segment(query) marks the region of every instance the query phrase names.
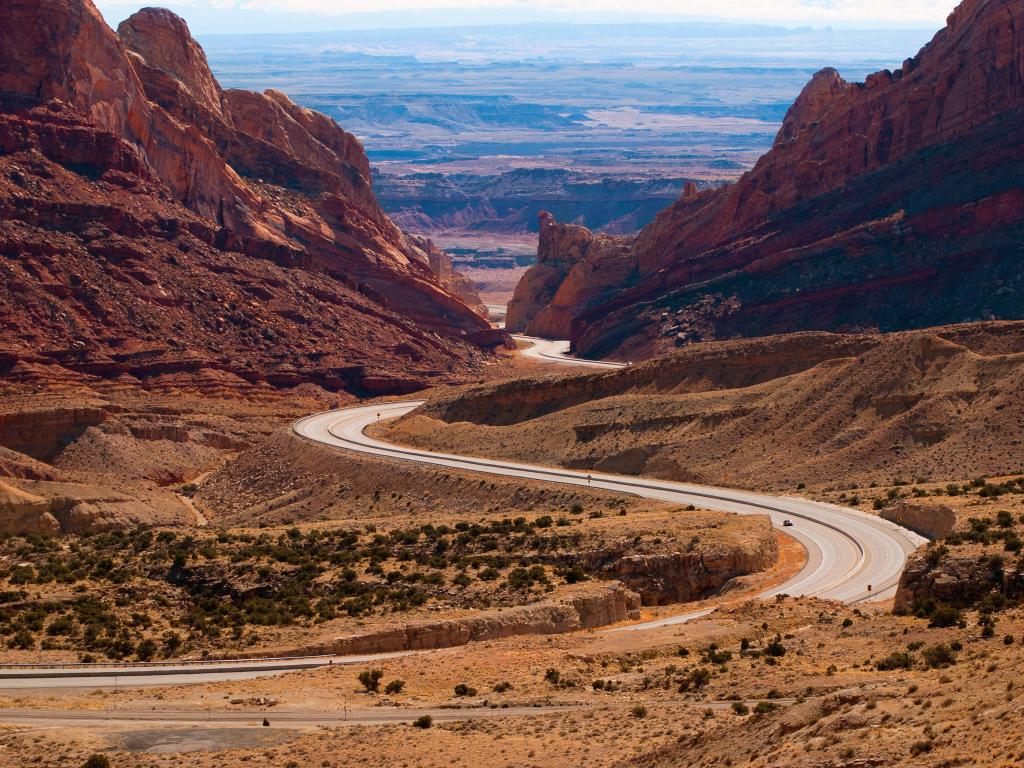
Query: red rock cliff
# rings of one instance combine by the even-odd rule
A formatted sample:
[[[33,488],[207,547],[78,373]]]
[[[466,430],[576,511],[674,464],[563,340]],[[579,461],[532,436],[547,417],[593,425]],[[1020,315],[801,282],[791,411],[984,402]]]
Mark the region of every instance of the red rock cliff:
[[[1024,115],[1024,0],[966,0],[932,42],[895,72],[883,71],[860,83],[847,83],[831,68],[816,74],[788,113],[773,148],[735,185],[682,198],[635,238],[619,242],[624,260],[637,265],[638,277],[631,281],[605,266],[590,285],[558,309],[578,348],[590,354],[644,355],[689,340],[812,329],[905,328],[992,317],[1024,317],[1020,238],[1024,216]],[[540,305],[520,319],[520,326],[537,333],[546,329],[545,313],[563,289],[540,267],[525,278],[516,296],[525,305]]]
[[[326,117],[300,107],[275,90],[262,94],[222,90],[183,20],[163,9],[144,9],[111,31],[89,0],[11,0],[0,7],[0,253],[4,279],[0,294],[0,319],[6,329],[0,344],[0,376],[22,360],[54,362],[91,372],[143,374],[133,357],[142,348],[150,360],[173,358],[186,368],[209,364],[253,380],[297,382],[305,379],[358,389],[362,375],[380,379],[393,365],[405,380],[473,368],[477,353],[459,338],[478,338],[489,326],[452,288],[457,282],[427,245],[405,236],[381,210],[371,190],[368,160],[359,142]]]

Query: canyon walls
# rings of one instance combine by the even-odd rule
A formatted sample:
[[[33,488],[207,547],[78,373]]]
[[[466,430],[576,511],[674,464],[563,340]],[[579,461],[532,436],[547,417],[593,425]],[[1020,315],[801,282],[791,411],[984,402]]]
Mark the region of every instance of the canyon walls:
[[[359,142],[329,118],[297,106],[284,93],[222,90],[183,20],[166,10],[145,8],[111,31],[89,0],[13,1],[0,7],[0,274],[0,322],[6,330],[0,348],[0,376],[25,365],[55,365],[88,375],[144,377],[168,371],[219,370],[243,380],[281,386],[310,382],[332,389],[360,390],[364,381],[445,379],[469,374],[482,364],[480,345],[500,343],[481,314],[478,300],[431,242],[408,237],[383,213],[373,193],[368,160]]]
[[[818,72],[791,108],[771,150],[735,184],[701,193],[691,188],[636,237],[617,240],[611,259],[608,246],[575,261],[572,248],[546,253],[519,284],[514,328],[536,333],[566,330],[580,353],[638,358],[694,341],[807,330],[894,330],[992,318],[1013,319],[1024,316],[1021,234],[1024,230],[1024,192],[1018,183],[1024,171],[1024,34],[1016,20],[1024,16],[1024,1],[966,0],[932,42],[896,71],[882,71],[859,83],[847,83],[834,69]]]

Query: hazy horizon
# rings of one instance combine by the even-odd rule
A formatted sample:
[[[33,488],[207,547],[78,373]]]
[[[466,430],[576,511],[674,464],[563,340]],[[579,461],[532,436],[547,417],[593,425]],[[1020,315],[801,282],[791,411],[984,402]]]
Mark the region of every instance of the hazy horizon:
[[[939,29],[955,4],[948,1],[921,0],[896,6],[871,0],[855,3],[844,0],[792,0],[744,3],[741,8],[719,3],[709,12],[707,3],[659,0],[640,0],[627,4],[619,0],[543,0],[517,4],[502,0],[459,7],[457,0],[420,0],[412,4],[402,0],[381,0],[356,4],[323,0],[181,0],[158,4],[184,17],[196,36],[230,34],[264,34],[349,31],[356,30],[512,26],[528,24],[610,24],[710,23],[769,26],[788,28],[801,27],[849,29]],[[115,26],[143,5],[114,0],[96,3],[108,23]]]

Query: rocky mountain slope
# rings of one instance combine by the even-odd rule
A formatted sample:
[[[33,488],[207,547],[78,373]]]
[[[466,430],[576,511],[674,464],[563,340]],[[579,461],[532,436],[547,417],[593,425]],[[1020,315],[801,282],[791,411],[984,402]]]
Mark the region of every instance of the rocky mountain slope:
[[[1020,471],[1023,458],[1019,436],[1024,423],[1024,322],[974,324],[883,335],[841,335],[814,333],[700,344],[618,372],[528,379],[461,389],[431,402],[388,429],[390,438],[418,446],[553,465],[720,485],[789,491],[800,485],[850,488],[927,477],[937,482]]]
[[[834,69],[818,72],[789,111],[772,149],[734,185],[695,194],[691,189],[635,238],[610,240],[547,220],[537,267],[523,279],[509,310],[509,328],[544,335],[569,334],[582,354],[639,357],[692,341],[808,330],[902,329],[987,318],[1024,317],[1021,235],[1024,230],[1024,194],[1020,186],[1024,161],[1024,1],[965,0],[930,44],[896,71],[881,71],[861,83],[847,83]]]
[[[214,370],[248,382],[287,386],[309,381],[334,390],[377,393],[410,391],[429,381],[472,373],[482,364],[481,347],[501,341],[474,308],[480,301],[430,242],[409,238],[384,214],[372,192],[368,160],[358,141],[324,116],[296,106],[284,93],[222,90],[183,20],[166,10],[144,9],[111,31],[89,0],[13,0],[0,7],[0,322],[0,376],[16,379],[35,376],[40,368],[71,370],[78,374],[142,378],[168,372]]]

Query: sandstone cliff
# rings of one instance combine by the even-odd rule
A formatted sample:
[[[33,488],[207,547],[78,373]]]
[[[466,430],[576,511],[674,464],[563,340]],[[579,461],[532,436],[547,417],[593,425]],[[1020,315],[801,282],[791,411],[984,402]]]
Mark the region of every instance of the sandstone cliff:
[[[546,252],[516,290],[514,328],[539,333],[568,332],[582,354],[640,357],[691,341],[809,330],[903,329],[971,320],[1024,317],[1024,284],[1021,269],[1024,196],[1019,181],[1024,171],[1024,33],[1018,21],[1024,14],[1023,1],[965,0],[930,44],[896,71],[877,72],[864,83],[846,83],[834,69],[816,74],[786,117],[773,148],[737,183],[720,189],[685,195],[635,238],[619,240],[577,260],[573,244],[593,239],[575,230],[566,251]]]
[[[581,308],[598,305],[603,301],[612,299],[618,290],[635,278],[637,265],[632,251],[622,239],[592,233],[580,225],[558,224],[549,213],[540,213],[540,234],[537,265],[531,269],[520,284],[508,305],[506,327],[513,332],[526,330],[535,335],[562,339],[571,336],[573,315]]]
[[[640,597],[635,593],[615,583],[579,589],[577,594],[562,600],[481,613],[463,618],[431,622],[423,621],[340,637],[310,646],[289,650],[289,655],[338,655],[382,653],[455,647],[471,642],[484,641],[519,635],[543,635],[562,634],[583,629],[601,627],[639,617]]]
[[[183,20],[163,9],[144,9],[121,24],[115,35],[88,0],[14,0],[0,7],[0,252],[3,256],[0,319],[7,330],[0,346],[0,376],[24,365],[53,365],[93,375],[144,377],[175,370],[220,370],[247,380],[280,386],[312,381],[332,389],[402,391],[427,380],[468,374],[481,364],[479,345],[498,343],[469,293],[431,242],[409,239],[381,210],[371,188],[369,162],[359,142],[328,118],[297,106],[281,92],[254,93],[222,90]]]
[[[1001,555],[991,558],[980,548],[964,551],[955,550],[939,557],[935,550],[923,548],[910,556],[901,576],[894,603],[894,609],[899,612],[914,610],[923,603],[939,603],[961,608],[970,608],[987,597],[998,595],[1016,601],[1024,592],[1024,570],[1019,562],[1010,561]]]
[[[928,504],[914,503],[903,501],[885,507],[880,513],[881,517],[933,540],[943,538],[952,532],[957,521],[956,513],[948,506],[937,504]]]

